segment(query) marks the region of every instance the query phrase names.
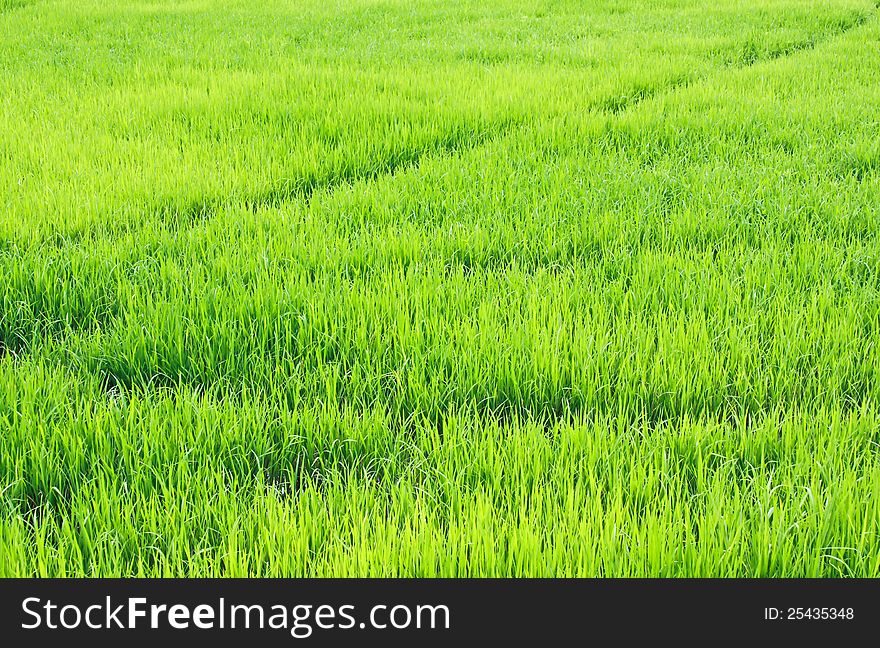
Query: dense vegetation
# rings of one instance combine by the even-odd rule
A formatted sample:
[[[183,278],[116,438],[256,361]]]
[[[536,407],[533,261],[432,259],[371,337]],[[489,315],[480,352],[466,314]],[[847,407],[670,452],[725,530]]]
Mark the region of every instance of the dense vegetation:
[[[0,0],[0,575],[880,576],[880,18],[873,0],[722,0],[485,2],[454,0],[313,2]]]

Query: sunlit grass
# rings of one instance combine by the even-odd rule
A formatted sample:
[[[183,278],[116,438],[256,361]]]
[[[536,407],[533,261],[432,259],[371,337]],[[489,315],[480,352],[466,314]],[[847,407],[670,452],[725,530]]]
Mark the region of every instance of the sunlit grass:
[[[0,308],[0,575],[288,576],[880,576],[880,381],[880,60],[873,54],[880,32],[873,2],[637,3],[485,3],[0,2]]]

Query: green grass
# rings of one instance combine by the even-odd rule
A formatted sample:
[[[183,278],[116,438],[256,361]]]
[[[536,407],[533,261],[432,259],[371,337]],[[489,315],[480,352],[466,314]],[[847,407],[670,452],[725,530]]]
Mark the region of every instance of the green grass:
[[[880,576],[880,57],[880,18],[873,0],[590,2],[238,2],[0,1],[0,576]]]

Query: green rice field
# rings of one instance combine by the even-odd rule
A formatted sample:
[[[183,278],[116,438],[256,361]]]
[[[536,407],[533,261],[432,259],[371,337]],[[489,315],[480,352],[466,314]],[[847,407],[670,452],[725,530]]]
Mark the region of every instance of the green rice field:
[[[880,0],[345,0],[0,0],[0,576],[879,577],[880,573]]]

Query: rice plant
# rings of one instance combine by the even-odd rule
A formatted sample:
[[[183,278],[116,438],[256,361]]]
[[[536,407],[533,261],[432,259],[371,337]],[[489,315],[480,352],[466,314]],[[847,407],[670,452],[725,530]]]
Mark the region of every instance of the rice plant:
[[[484,2],[461,0],[238,1],[0,0],[0,576],[880,576],[880,57],[880,18],[874,0],[723,0]]]

